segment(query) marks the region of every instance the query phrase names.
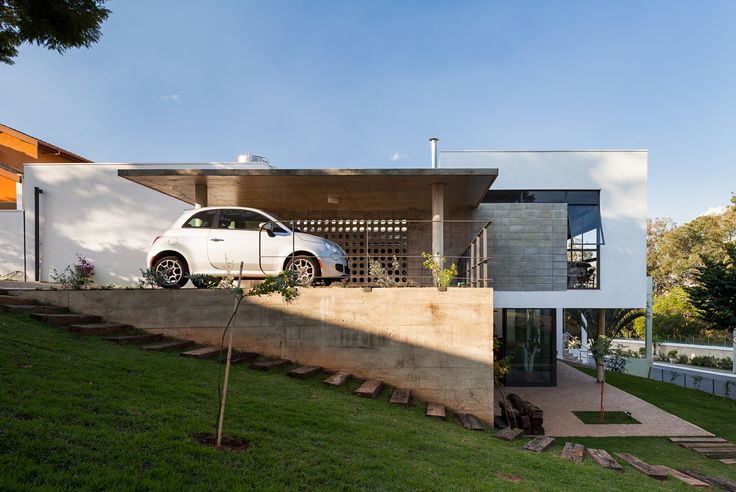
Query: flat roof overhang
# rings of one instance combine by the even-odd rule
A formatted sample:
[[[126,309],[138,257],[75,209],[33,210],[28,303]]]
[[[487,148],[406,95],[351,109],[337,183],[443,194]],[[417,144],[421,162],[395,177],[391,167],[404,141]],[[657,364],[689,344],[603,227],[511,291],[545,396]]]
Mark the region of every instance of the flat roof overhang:
[[[408,209],[431,209],[432,184],[444,184],[444,209],[476,208],[498,175],[498,169],[267,169],[119,169],[117,175],[190,204],[195,204],[195,185],[207,184],[207,205],[212,206],[246,206],[264,209],[316,210],[345,209],[380,211]],[[337,199],[338,204],[328,203],[328,198]]]

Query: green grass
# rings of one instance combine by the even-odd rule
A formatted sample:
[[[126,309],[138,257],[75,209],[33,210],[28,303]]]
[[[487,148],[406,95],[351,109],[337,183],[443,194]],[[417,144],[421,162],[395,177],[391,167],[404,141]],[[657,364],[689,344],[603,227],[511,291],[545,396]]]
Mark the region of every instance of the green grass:
[[[285,377],[288,368],[265,374],[235,365],[231,378],[225,425],[226,434],[249,440],[253,447],[242,453],[218,451],[195,442],[192,433],[213,431],[218,405],[216,391],[217,365],[213,361],[185,359],[174,354],[150,353],[64,332],[20,316],[0,314],[0,490],[61,489],[130,490],[155,489],[244,490],[378,490],[574,490],[584,487],[589,490],[686,490],[675,481],[656,482],[630,469],[622,474],[602,469],[590,461],[578,465],[558,458],[559,448],[539,455],[521,450],[524,440],[508,443],[493,438],[490,433],[466,431],[454,422],[425,418],[423,405],[413,405],[409,410],[387,404],[388,388],[376,401],[353,397],[354,384],[340,388],[325,387],[317,377],[302,381]],[[674,459],[658,461],[678,467],[682,458],[699,459],[692,453],[662,442]],[[609,451],[621,450],[607,444]]]
[[[603,421],[601,421],[600,412],[596,411],[573,411],[572,413],[585,424],[597,424],[601,425],[612,424],[640,424],[640,422],[625,413],[626,412],[618,411],[604,412]]]

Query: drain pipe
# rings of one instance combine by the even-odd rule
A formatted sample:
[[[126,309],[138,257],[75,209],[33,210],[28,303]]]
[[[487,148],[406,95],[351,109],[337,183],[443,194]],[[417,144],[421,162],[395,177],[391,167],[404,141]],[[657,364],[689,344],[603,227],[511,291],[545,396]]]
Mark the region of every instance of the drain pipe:
[[[40,212],[39,210],[40,196],[44,191],[38,187],[34,187],[34,252],[35,274],[35,280],[36,282],[40,281],[40,260],[39,255],[40,249],[39,232],[40,228],[39,226]]]
[[[431,150],[431,161],[433,169],[439,168],[439,163],[438,144],[439,138],[433,137],[429,139]]]

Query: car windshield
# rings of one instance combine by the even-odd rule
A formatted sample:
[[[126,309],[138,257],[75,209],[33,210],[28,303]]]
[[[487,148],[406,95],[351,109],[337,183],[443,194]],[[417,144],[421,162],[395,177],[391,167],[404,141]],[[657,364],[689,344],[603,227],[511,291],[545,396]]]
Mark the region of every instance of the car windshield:
[[[266,220],[269,216],[273,218],[273,232],[289,233],[288,227],[284,225],[282,226],[280,220],[272,213],[265,211],[263,212],[267,215]],[[296,229],[295,230],[297,232],[301,232]]]

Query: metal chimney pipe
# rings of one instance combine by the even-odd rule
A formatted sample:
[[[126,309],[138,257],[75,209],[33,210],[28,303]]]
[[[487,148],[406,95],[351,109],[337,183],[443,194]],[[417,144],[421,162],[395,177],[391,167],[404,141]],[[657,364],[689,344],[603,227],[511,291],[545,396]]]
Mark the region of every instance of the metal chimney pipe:
[[[433,137],[429,139],[431,150],[431,160],[433,169],[439,168],[439,163],[438,144],[439,138]]]

